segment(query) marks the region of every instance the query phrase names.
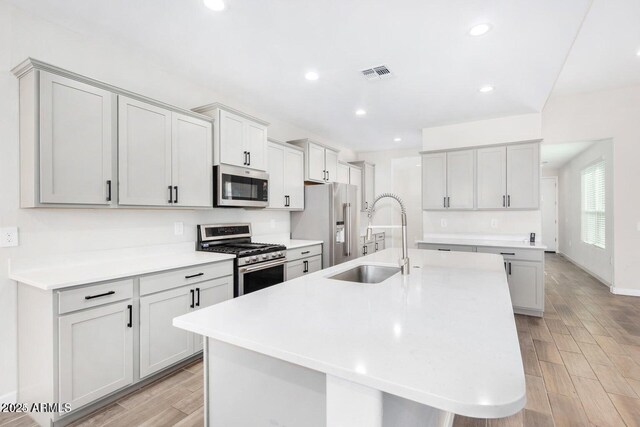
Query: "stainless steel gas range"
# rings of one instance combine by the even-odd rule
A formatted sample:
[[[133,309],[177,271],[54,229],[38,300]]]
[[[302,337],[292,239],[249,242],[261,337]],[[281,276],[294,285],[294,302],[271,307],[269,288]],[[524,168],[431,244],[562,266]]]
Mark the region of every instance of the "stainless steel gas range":
[[[198,237],[196,250],[231,254],[235,254],[234,297],[240,296],[266,288],[283,282],[285,277],[286,247],[282,245],[251,242],[251,224],[214,224],[212,225],[198,225]]]

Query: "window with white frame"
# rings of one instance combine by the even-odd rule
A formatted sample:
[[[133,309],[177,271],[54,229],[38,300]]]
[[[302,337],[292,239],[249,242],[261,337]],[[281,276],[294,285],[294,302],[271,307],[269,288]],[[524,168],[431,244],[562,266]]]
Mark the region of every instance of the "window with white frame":
[[[582,170],[581,177],[582,217],[582,229],[581,233],[583,242],[594,245],[604,249],[606,244],[605,225],[605,160],[599,160]]]

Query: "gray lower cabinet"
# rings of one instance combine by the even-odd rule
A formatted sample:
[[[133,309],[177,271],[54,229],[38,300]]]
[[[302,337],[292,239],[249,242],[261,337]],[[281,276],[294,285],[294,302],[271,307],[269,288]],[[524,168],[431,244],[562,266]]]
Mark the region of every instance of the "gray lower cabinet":
[[[176,269],[113,281],[82,285],[51,291],[44,291],[23,283],[18,283],[18,357],[21,362],[18,371],[18,401],[26,403],[43,402],[71,404],[71,414],[33,412],[32,416],[39,425],[49,425],[53,422],[74,418],[96,408],[100,399],[126,389],[201,351],[203,346],[201,337],[174,327],[172,323],[174,317],[233,298],[233,261],[218,262]]]
[[[233,298],[233,276],[227,276],[222,278],[206,281],[144,296],[140,298],[140,377],[143,378],[159,371],[203,349],[202,337],[172,326],[172,322],[174,318],[198,309],[206,307]]]
[[[129,319],[133,301],[129,299],[124,301],[97,307],[64,315],[59,318],[59,401],[71,404],[73,408],[79,407],[133,383],[133,329]]]
[[[286,280],[291,280],[322,269],[322,244],[288,250],[287,251],[286,276]]]
[[[386,234],[384,232],[373,234],[372,239],[368,242],[365,237],[360,237],[360,243],[359,256],[367,255],[379,251],[384,250],[386,245],[385,242],[385,238]]]
[[[544,311],[544,251],[535,249],[519,249],[499,247],[492,247],[427,243],[419,243],[417,248],[430,250],[489,253],[503,256],[504,266],[513,307],[515,313],[536,316],[542,316]]]

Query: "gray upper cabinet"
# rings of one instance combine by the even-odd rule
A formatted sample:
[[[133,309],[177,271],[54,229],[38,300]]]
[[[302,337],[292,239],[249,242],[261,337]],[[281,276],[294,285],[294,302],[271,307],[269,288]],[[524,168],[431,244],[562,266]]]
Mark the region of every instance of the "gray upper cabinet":
[[[304,154],[302,150],[296,147],[270,139],[267,145],[267,171],[269,174],[269,208],[291,210],[300,210],[304,209]]]
[[[11,70],[19,78],[20,92],[20,193],[21,207],[72,207],[163,206],[212,207],[212,192],[213,136],[211,120],[204,116],[135,94],[122,89],[30,58]],[[259,154],[257,162],[265,162]]]
[[[172,163],[172,151],[171,112],[147,103],[121,96],[119,100],[118,118],[119,122],[119,203],[125,205],[154,206],[166,206],[173,203],[173,196],[171,169]]]
[[[519,209],[539,209],[539,198],[540,164],[539,155],[540,145],[537,143],[521,144],[512,145],[507,147],[507,166],[506,170],[507,182],[507,207]]]
[[[111,203],[110,188],[113,184],[114,126],[115,121],[114,108],[116,104],[114,94],[70,79],[45,72],[40,74],[40,203],[107,205]]]
[[[337,167],[337,169],[336,182],[340,183],[349,184],[349,165],[343,162],[338,162]]]
[[[349,162],[360,169],[360,173],[353,171],[350,173],[360,176],[360,183],[350,182],[351,184],[358,185],[361,194],[358,198],[360,205],[361,211],[367,211],[372,206],[375,196],[375,165],[371,163],[363,161]]]
[[[107,207],[115,203],[116,137],[116,96],[109,91],[73,79],[34,68],[27,62],[13,70],[20,79],[20,191],[21,207],[78,205]]]
[[[422,152],[423,196],[423,210],[456,209],[460,210],[483,209],[539,209],[539,141],[491,146],[475,149],[454,150],[446,152]]]
[[[456,209],[474,209],[474,203],[475,150],[462,150],[447,153],[447,208]]]
[[[212,157],[212,126],[211,122],[172,112],[172,184],[174,188],[174,200],[178,200],[177,205],[192,207],[213,207],[213,191],[212,186],[213,178]]]
[[[477,151],[477,177],[476,181],[477,201],[477,207],[480,209],[498,209],[506,207],[506,146],[498,146],[479,149]]]
[[[267,129],[269,123],[220,103],[214,103],[193,109],[193,111],[214,118],[215,122],[214,129],[214,165],[224,164],[265,171],[267,167]]]
[[[327,183],[337,181],[338,175],[338,152],[319,143],[306,139],[300,139],[302,140],[287,141],[291,144],[303,149],[305,156],[305,181],[321,183]]]
[[[118,116],[119,120],[119,203],[123,205],[158,206],[209,207],[213,205],[212,196],[212,130],[210,122],[170,111],[141,101],[121,96],[119,100]]]
[[[435,210],[446,209],[447,185],[446,181],[447,177],[447,157],[445,152],[422,154],[422,199],[423,209],[428,210]]]

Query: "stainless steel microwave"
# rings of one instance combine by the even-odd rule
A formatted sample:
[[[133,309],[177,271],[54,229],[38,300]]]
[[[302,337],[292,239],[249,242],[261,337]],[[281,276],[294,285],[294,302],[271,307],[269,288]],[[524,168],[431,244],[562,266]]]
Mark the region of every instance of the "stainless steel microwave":
[[[269,177],[266,172],[257,171],[240,167],[225,165],[214,166],[214,206],[219,207],[245,207],[262,208],[268,206],[268,193]]]

